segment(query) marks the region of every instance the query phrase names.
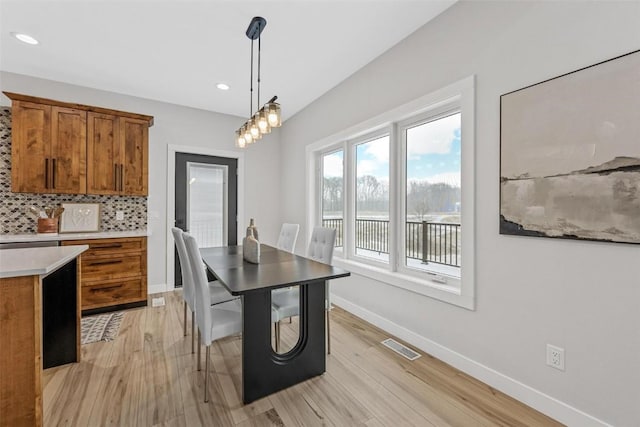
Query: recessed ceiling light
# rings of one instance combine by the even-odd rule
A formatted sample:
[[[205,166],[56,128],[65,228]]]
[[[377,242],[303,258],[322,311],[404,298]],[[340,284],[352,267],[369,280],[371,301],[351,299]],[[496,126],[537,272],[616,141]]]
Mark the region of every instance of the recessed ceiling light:
[[[39,44],[38,40],[31,36],[26,34],[13,32],[12,31],[11,35],[20,41],[31,45],[35,45]]]
[[[217,88],[221,90],[225,90],[225,91],[229,89],[229,86],[227,84],[223,83],[218,83],[216,86]]]

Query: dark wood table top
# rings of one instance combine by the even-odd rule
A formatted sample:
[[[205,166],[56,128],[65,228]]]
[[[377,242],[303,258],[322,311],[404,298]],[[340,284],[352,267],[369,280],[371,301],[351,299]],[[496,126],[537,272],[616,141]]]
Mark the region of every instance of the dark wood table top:
[[[346,277],[350,275],[348,271],[280,250],[267,245],[261,244],[260,264],[254,264],[244,261],[242,251],[242,246],[235,246],[204,248],[200,249],[203,260],[209,270],[229,291],[233,295],[241,295],[254,290],[272,289],[310,282]]]

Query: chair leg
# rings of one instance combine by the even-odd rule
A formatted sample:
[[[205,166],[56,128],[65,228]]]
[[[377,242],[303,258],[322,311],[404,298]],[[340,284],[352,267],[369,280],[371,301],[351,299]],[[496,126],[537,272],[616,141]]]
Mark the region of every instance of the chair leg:
[[[184,336],[187,336],[187,304],[185,300],[183,303],[183,314]]]
[[[275,342],[276,352],[279,353],[280,349],[280,321],[276,321],[274,325],[275,331],[275,338],[276,344]]]
[[[207,403],[209,399],[208,398],[208,380],[209,376],[210,354],[210,345],[206,345],[206,351],[205,358],[206,356],[205,365],[205,377],[204,388],[205,386],[204,402]]]
[[[327,353],[331,355],[331,344],[330,325],[330,310],[326,310],[326,322],[327,342]]]
[[[194,354],[195,352],[195,332],[196,328],[195,323],[195,312],[193,312],[191,313],[192,333],[191,353]]]
[[[197,349],[198,347],[197,354],[197,371],[201,371],[201,334],[199,328],[198,331],[198,338]]]
[[[196,312],[192,310],[191,315],[191,354],[195,353],[196,351],[196,335],[195,330],[196,332]]]

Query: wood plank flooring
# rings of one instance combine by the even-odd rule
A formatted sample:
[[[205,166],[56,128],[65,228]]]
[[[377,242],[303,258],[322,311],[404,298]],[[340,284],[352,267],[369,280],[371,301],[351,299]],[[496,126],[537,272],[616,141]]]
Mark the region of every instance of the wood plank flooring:
[[[165,307],[133,309],[125,313],[117,340],[82,346],[82,362],[46,370],[43,377],[44,422],[46,426],[239,426],[473,426],[555,426],[560,424],[442,362],[426,354],[412,363],[379,344],[388,334],[337,307],[331,312],[332,353],[327,359],[327,370],[325,374],[245,406],[241,401],[241,337],[237,336],[218,341],[211,349],[210,403],[203,403],[204,373],[196,371],[196,356],[191,354],[191,336],[184,337],[182,330],[182,302],[179,291],[163,294],[167,303]],[[298,325],[282,322],[283,341],[294,340]]]

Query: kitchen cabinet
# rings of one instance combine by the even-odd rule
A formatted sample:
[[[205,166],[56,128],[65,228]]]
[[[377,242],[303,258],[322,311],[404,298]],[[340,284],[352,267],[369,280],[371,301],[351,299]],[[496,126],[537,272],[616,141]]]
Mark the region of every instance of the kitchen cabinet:
[[[148,196],[148,128],[153,125],[153,117],[144,115],[11,93],[2,92],[12,100],[12,192],[53,193]]]
[[[87,134],[88,148],[88,194],[117,195],[148,195],[148,123],[140,119],[90,112],[88,118],[88,130]]]
[[[83,314],[86,314],[128,307],[143,306],[147,304],[147,241],[145,237],[126,238],[77,240],[62,241],[62,246],[77,245],[88,245],[89,249],[84,253],[81,262],[81,302]]]
[[[29,102],[15,101],[13,105],[12,144],[12,192],[81,194],[86,192],[86,111],[76,109]]]

